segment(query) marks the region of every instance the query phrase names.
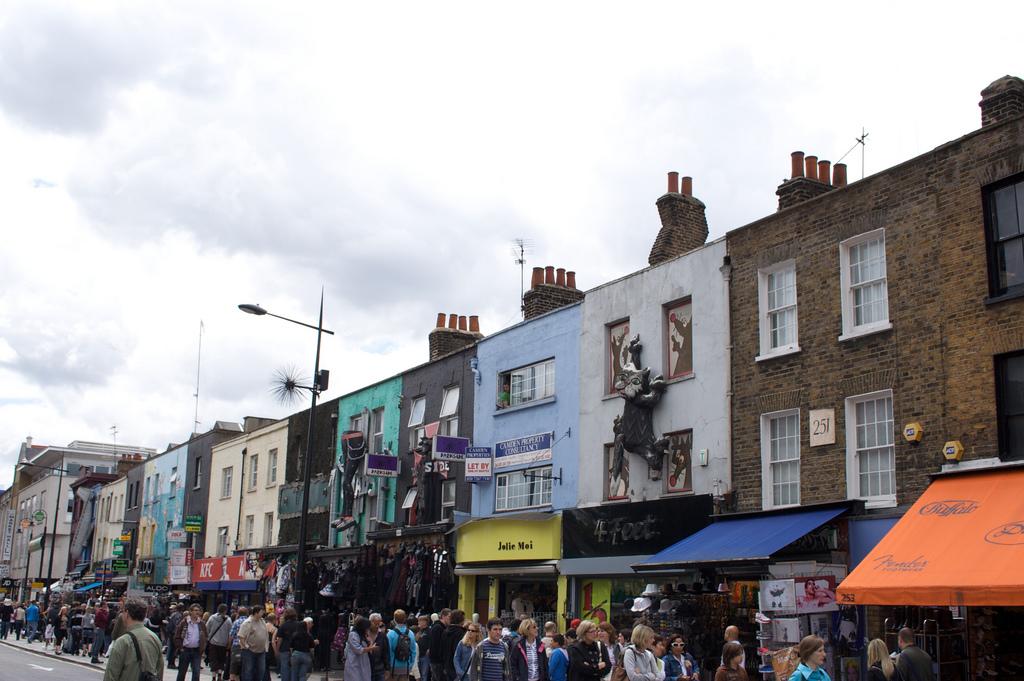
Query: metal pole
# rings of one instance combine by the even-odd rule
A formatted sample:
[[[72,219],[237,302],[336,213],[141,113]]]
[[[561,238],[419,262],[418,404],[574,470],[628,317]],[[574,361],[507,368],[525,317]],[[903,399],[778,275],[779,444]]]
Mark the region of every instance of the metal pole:
[[[304,608],[303,575],[305,563],[306,547],[307,519],[309,504],[312,456],[315,444],[315,412],[319,390],[319,364],[323,324],[323,290],[322,288],[317,332],[317,342],[312,384],[312,395],[303,468],[303,489],[299,531],[297,564],[295,574],[295,607],[298,613],[302,615]]]
[[[49,603],[51,588],[54,555],[56,546],[57,528],[58,519],[62,502],[64,497],[63,493],[62,482],[65,464],[65,457],[62,455],[58,481],[57,498],[53,521],[53,525],[51,541],[51,549],[45,590],[46,602]],[[41,553],[40,564],[40,573],[42,564],[42,555]]]

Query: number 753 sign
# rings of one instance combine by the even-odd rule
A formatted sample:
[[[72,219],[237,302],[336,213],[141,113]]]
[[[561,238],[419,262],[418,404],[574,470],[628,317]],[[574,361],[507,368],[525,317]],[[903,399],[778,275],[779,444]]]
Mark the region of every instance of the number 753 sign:
[[[811,447],[835,443],[835,413],[834,409],[818,409],[809,411],[809,438]]]

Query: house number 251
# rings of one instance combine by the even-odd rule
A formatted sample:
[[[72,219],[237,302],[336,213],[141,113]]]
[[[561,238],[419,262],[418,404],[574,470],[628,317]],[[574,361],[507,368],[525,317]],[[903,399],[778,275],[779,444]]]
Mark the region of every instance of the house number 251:
[[[815,410],[810,410],[809,427],[810,433],[810,447],[835,443],[835,414],[834,409],[817,409]]]

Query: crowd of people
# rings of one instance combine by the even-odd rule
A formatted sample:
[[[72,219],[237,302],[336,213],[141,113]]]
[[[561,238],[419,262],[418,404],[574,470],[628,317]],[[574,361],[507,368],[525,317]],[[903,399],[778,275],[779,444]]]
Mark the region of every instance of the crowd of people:
[[[291,607],[220,605],[212,614],[198,604],[149,604],[139,599],[52,605],[43,612],[37,603],[14,603],[8,598],[0,606],[0,640],[12,634],[31,643],[40,641],[57,655],[88,655],[95,664],[107,658],[104,681],[139,681],[147,673],[152,681],[161,681],[165,669],[177,669],[177,681],[191,672],[191,681],[200,681],[200,669],[206,664],[216,681],[306,681],[312,670],[330,670],[333,662],[344,669],[344,681],[616,681],[699,681],[702,677],[698,661],[687,649],[687,639],[681,632],[662,637],[643,622],[620,632],[607,622],[575,621],[562,633],[554,622],[539,623],[525,616],[509,627],[495,617],[483,623],[457,609],[413,617],[396,609],[387,624],[380,613],[358,614],[322,612],[318,618],[302,617]],[[867,649],[870,681],[932,681],[930,657],[914,644],[914,631],[905,628],[898,633],[900,653],[891,655],[882,639],[871,640]],[[805,637],[795,649],[800,661],[787,681],[831,681],[825,669],[825,642],[814,635]],[[736,626],[726,628],[721,656],[713,675],[714,681],[747,681],[745,653]]]

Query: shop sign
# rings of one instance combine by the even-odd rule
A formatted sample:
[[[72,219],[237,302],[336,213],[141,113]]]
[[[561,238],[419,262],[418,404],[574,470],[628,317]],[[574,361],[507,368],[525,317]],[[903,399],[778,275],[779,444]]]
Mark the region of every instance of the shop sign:
[[[111,567],[113,571],[127,572],[129,569],[129,559],[116,559],[111,561]]]
[[[187,552],[190,550],[183,548],[178,548],[170,550],[170,560],[169,562],[171,566],[187,566],[189,565]]]
[[[399,471],[399,460],[397,456],[382,454],[370,454],[368,453],[365,458],[365,475],[369,476],[394,478],[398,477]]]
[[[184,529],[186,533],[201,533],[203,525],[203,515],[187,515],[184,520]]]
[[[432,455],[434,459],[446,461],[463,461],[466,457],[467,448],[469,447],[469,438],[451,436],[437,435],[433,441]]]
[[[31,588],[34,589],[44,589],[46,585],[45,584],[44,582],[38,581],[33,581],[31,584]]]
[[[118,540],[115,540],[112,544],[112,555],[116,557],[123,557],[125,554],[125,545]]]
[[[173,528],[167,531],[167,541],[174,542],[183,542],[187,541],[187,534],[184,528]]]
[[[126,532],[128,533],[121,534],[119,538],[121,542],[123,542],[130,543],[132,537],[130,532]]]
[[[11,568],[9,564],[0,564],[0,578],[5,578],[9,576]]]
[[[582,509],[569,509],[563,512],[563,558],[581,558],[653,554],[691,535],[709,525],[713,506],[711,495],[695,495],[624,504],[614,504]]]
[[[11,561],[13,538],[16,521],[14,510],[8,510],[5,521],[5,536],[2,552],[2,556],[0,556],[0,560],[7,561]]]
[[[5,578],[0,581],[0,588],[9,589],[13,588],[15,584],[15,580],[9,578]]]
[[[468,563],[490,561],[551,560],[559,559],[561,552],[561,523],[558,515],[541,520],[490,518],[473,521],[458,527],[459,561]]]
[[[479,482],[489,482],[492,477],[492,452],[490,447],[467,447],[466,451],[465,466],[465,480],[472,483]]]
[[[493,468],[497,470],[522,465],[552,460],[552,445],[553,433],[548,432],[495,443]]]
[[[254,553],[243,555],[196,559],[192,562],[192,582],[258,580],[262,575]]]
[[[190,571],[188,565],[173,565],[169,567],[169,583],[173,585],[190,584]]]
[[[160,584],[145,584],[144,587],[144,592],[149,593],[165,594],[170,592],[171,588],[170,585]]]

